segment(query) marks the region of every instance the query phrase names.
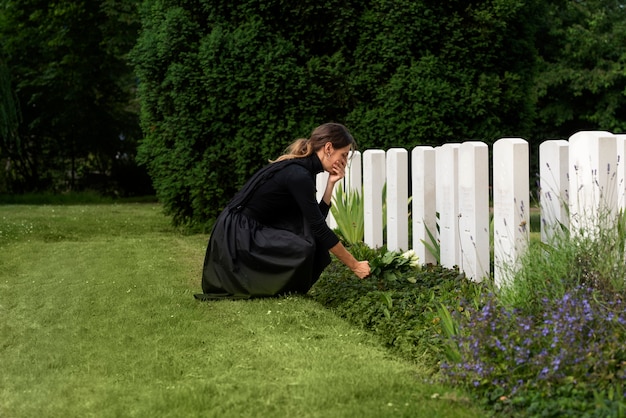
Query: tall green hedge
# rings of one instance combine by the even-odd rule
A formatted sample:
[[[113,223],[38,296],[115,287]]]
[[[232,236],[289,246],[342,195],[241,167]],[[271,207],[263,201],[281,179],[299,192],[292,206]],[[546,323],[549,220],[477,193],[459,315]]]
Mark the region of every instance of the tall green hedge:
[[[505,134],[523,135],[531,127],[534,100],[532,84],[536,68],[535,30],[528,20],[539,11],[536,0],[449,1],[407,0],[320,1],[250,0],[237,2],[198,0],[147,0],[142,10],[143,31],[132,56],[138,78],[145,138],[137,156],[149,169],[159,198],[176,224],[208,225],[244,181],[255,170],[277,155],[295,138],[307,136],[316,125],[330,121],[345,123],[353,132],[362,149],[440,143],[474,138],[490,142]]]
[[[362,98],[349,113],[349,124],[358,129],[359,138],[366,139],[366,143],[379,147],[408,146],[419,144],[438,145],[445,142],[474,139],[490,142],[504,134],[516,133],[520,135],[527,133],[532,121],[532,86],[535,69],[536,55],[533,49],[534,26],[530,24],[531,14],[536,13],[535,2],[497,1],[451,1],[439,2],[401,0],[372,2],[362,19],[364,23],[355,59],[358,93]]]

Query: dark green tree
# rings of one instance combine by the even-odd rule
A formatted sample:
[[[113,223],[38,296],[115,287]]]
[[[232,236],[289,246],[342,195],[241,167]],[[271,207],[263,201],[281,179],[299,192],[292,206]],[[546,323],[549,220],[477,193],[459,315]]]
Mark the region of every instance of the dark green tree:
[[[14,164],[22,164],[26,162],[22,159],[17,133],[20,121],[19,107],[13,90],[9,70],[4,61],[0,61],[0,161],[0,166],[6,166],[10,162]],[[6,190],[8,184],[12,181],[8,176],[15,170],[8,169],[0,171],[0,192]],[[30,172],[30,170],[23,169],[20,171]]]
[[[132,76],[132,68],[126,64],[125,55],[135,42],[139,25],[134,1],[108,0],[97,1],[75,0],[46,1],[38,0],[1,0],[2,16],[0,20],[0,36],[4,40],[1,47],[11,74],[23,121],[12,139],[14,147],[25,160],[21,165],[10,154],[2,157],[11,159],[15,173],[11,191],[78,188],[77,179],[86,180],[94,174],[110,179],[115,169],[132,162],[136,142],[140,134],[137,110],[132,104],[135,80]]]
[[[622,0],[588,0],[584,1],[562,0],[552,3],[546,18],[539,48],[542,64],[540,73],[536,79],[538,101],[538,120],[535,130],[536,136],[542,139],[551,138],[567,138],[579,130],[605,130],[617,133],[626,132],[626,3]]]

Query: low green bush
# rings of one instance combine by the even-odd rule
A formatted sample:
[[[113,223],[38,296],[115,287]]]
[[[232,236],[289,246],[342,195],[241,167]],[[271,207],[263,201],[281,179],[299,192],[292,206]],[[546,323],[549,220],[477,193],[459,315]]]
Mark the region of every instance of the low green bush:
[[[456,270],[434,265],[418,266],[412,253],[389,252],[385,248],[371,249],[361,243],[349,247],[356,258],[369,260],[373,272],[367,279],[358,280],[351,271],[340,263],[332,263],[309,293],[309,295],[341,316],[379,336],[386,345],[404,358],[421,361],[430,365],[435,374],[444,349],[445,341],[440,324],[439,305],[444,304],[452,309],[461,309],[461,301],[474,298],[483,292],[484,285],[469,281]]]

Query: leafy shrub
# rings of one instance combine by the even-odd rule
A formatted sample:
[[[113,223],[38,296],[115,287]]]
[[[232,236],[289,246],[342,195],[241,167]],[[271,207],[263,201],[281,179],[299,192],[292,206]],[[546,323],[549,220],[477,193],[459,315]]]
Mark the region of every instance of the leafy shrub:
[[[351,271],[340,263],[332,263],[309,293],[311,297],[333,310],[339,315],[379,336],[384,344],[403,357],[412,360],[419,358],[436,372],[438,360],[443,356],[442,352],[445,338],[441,331],[438,309],[440,302],[457,309],[461,300],[471,299],[482,292],[483,285],[471,282],[456,270],[433,265],[420,266],[412,253],[389,252],[385,248],[371,249],[361,243],[350,247],[351,252],[359,259],[368,259],[372,268],[372,273],[367,279],[358,280]]]
[[[328,11],[316,7],[292,14],[292,8],[281,8],[289,15],[279,19],[272,15],[263,16],[270,8],[258,9],[255,2],[244,2],[234,9],[231,2],[193,2],[189,4],[166,0],[157,0],[142,8],[143,30],[131,55],[139,82],[138,89],[142,109],[141,122],[145,136],[138,151],[138,160],[146,166],[153,180],[156,195],[176,225],[187,225],[198,229],[209,228],[212,221],[252,173],[279,155],[290,142],[299,137],[307,137],[314,127],[333,118],[339,119],[347,112],[330,104],[346,102],[335,89],[326,89],[326,84],[344,85],[345,62],[341,53],[327,54],[326,44],[309,46],[325,52],[317,54],[301,43],[304,39],[285,37],[295,29],[304,30],[300,19],[325,22],[338,30],[346,30],[346,25],[334,24],[336,20]],[[319,42],[324,43],[331,35],[327,33]],[[316,11],[324,12],[324,16],[315,15]],[[313,42],[319,38],[311,36]]]
[[[404,0],[395,2],[300,1],[285,7],[285,2],[240,1],[208,0],[190,1],[158,0],[143,3],[140,12],[142,31],[130,56],[137,77],[142,129],[145,135],[138,152],[138,161],[146,167],[152,179],[156,195],[175,224],[206,228],[248,177],[270,159],[274,159],[294,139],[307,136],[318,124],[333,121],[346,123],[362,148],[413,147],[416,143],[436,145],[457,138],[493,138],[504,129],[528,133],[533,100],[532,88],[534,60],[533,37],[537,10],[517,2],[482,3],[470,8],[463,2],[445,4]],[[524,29],[509,37],[511,24]],[[323,29],[310,22],[324,22]],[[454,36],[461,31],[467,36]]]

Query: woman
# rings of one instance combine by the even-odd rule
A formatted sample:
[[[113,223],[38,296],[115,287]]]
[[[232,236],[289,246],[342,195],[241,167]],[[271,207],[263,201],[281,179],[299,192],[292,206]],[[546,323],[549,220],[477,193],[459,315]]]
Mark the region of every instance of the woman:
[[[327,226],[325,219],[329,211],[334,184],[344,177],[349,153],[355,146],[354,138],[343,125],[336,123],[326,123],[316,128],[308,139],[298,139],[289,146],[286,153],[254,175],[234,197],[217,219],[210,237],[204,263],[202,282],[203,293],[195,296],[199,299],[209,299],[266,297],[291,293],[305,294],[318,279],[323,270],[330,262],[329,250],[361,279],[370,275],[369,261],[357,261],[344,247],[334,232]],[[323,171],[330,172],[322,201],[316,202],[315,175]]]

